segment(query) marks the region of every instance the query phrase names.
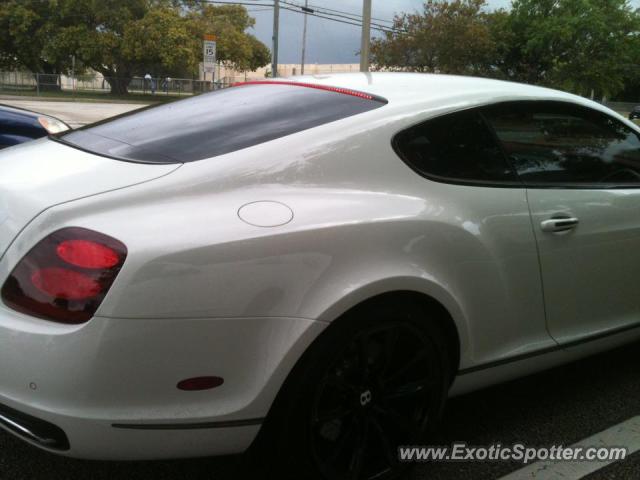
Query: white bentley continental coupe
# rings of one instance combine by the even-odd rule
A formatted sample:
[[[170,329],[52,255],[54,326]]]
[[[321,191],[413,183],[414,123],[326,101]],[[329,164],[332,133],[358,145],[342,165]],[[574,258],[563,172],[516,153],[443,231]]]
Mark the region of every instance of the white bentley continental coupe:
[[[403,475],[396,446],[426,442],[447,397],[554,366],[640,337],[640,130],[626,119],[595,102],[557,91],[499,81],[439,75],[375,73],[300,77],[252,82],[152,108],[3,150],[0,156],[0,426],[30,443],[51,452],[88,459],[155,459],[230,454],[258,448],[296,479],[384,479]]]

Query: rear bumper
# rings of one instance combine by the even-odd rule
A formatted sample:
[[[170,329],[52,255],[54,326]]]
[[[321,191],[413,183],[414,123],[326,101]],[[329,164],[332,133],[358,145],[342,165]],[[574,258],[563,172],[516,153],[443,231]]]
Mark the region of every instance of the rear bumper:
[[[255,438],[260,428],[259,422],[244,426],[242,422],[212,422],[193,429],[184,424],[174,424],[169,428],[156,428],[158,425],[147,428],[117,428],[108,420],[99,420],[61,415],[53,412],[35,409],[30,406],[15,404],[21,411],[5,406],[0,407],[5,413],[9,410],[13,413],[5,416],[0,412],[0,426],[20,438],[35,446],[50,452],[77,458],[109,460],[144,460],[174,458],[182,458],[240,453],[245,450]],[[1,418],[9,418],[12,424],[5,423]],[[54,434],[43,434],[44,429]],[[26,417],[30,422],[23,422]]]
[[[172,319],[166,320],[95,318],[83,325],[61,325],[24,316],[0,306],[0,413],[0,426],[33,444],[50,451],[76,457],[98,459],[160,459],[237,453],[246,449],[254,439],[281,385],[298,358],[324,327],[324,323],[297,318]],[[216,375],[224,378],[224,385],[210,390],[185,392],[175,387],[180,380],[201,375]]]

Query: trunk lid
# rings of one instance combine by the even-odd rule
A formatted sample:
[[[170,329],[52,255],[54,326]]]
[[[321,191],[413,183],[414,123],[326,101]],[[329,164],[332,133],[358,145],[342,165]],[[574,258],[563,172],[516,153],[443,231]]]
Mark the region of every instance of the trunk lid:
[[[142,164],[121,161],[95,155],[45,138],[25,143],[0,152],[0,259],[20,231],[34,218],[50,207],[81,198],[134,185],[164,176],[179,168],[182,164]]]

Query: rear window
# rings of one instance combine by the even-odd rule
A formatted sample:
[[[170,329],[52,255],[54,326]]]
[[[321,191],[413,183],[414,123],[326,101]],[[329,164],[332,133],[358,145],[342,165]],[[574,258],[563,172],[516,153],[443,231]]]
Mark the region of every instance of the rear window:
[[[363,93],[322,87],[300,86],[293,83],[247,84],[220,90],[195,97],[135,112],[59,136],[60,141],[90,152],[125,160],[152,163],[190,162],[225,154],[374,109],[386,104],[386,100]]]

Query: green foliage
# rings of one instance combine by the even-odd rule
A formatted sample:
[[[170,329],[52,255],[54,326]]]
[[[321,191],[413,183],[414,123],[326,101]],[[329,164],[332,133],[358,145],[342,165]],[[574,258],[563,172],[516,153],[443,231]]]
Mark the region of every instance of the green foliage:
[[[486,13],[481,10],[486,0],[454,0],[446,2],[435,0],[429,0],[424,4],[422,13],[402,14],[394,19],[394,27],[403,33],[386,33],[384,38],[373,40],[371,48],[374,64],[388,69],[459,74],[484,74],[494,49],[494,43],[491,37]]]
[[[198,62],[201,61],[202,36],[196,36],[186,28],[186,21],[175,8],[161,7],[150,11],[142,18],[128,23],[124,28],[123,41],[123,52],[125,57],[132,60],[138,67],[139,72],[153,72],[157,74],[176,76],[188,75],[197,69]]]
[[[0,4],[0,68],[26,68],[34,72],[55,73],[69,72],[71,65],[71,55],[76,56],[76,71],[90,68],[107,76],[113,93],[125,94],[129,77],[149,73],[155,76],[192,76],[198,74],[198,66],[202,59],[202,38],[204,33],[218,36],[217,54],[221,61],[240,70],[253,69],[266,65],[270,60],[269,49],[253,36],[244,32],[255,23],[243,6],[215,6],[196,0],[5,0]]]
[[[59,66],[51,62],[43,55],[42,48],[51,33],[52,27],[49,17],[52,9],[48,4],[34,0],[7,0],[0,5],[0,67],[7,68],[14,68],[22,65],[33,71],[39,71],[45,73],[57,73]]]
[[[205,34],[214,34],[217,38],[217,55],[220,61],[233,65],[240,70],[248,70],[254,53],[253,48],[260,48],[253,41],[254,37],[247,35],[244,31],[254,25],[254,19],[250,17],[244,7],[235,5],[214,6],[209,4],[204,4],[188,13],[191,32],[195,37],[200,38]],[[267,65],[267,62],[259,66]]]
[[[629,83],[640,83],[637,68],[640,58],[640,14],[631,7],[628,0],[513,0],[512,9],[489,12],[485,0],[427,0],[420,14],[406,14],[395,17],[395,26],[406,33],[386,34],[384,38],[375,41],[372,47],[373,61],[381,68],[489,76],[559,88],[586,95],[593,91],[599,95],[612,95],[621,90]]]
[[[271,62],[271,53],[268,47],[258,40],[255,36],[248,34],[247,36],[251,46],[251,55],[246,65],[242,65],[244,71],[253,71],[266,65]]]
[[[586,95],[592,90],[609,96],[622,89],[629,74],[633,74],[634,59],[640,26],[640,15],[630,7],[628,0],[514,0],[511,15],[511,28],[515,41],[511,46],[513,62],[505,73],[509,77],[565,89]]]

